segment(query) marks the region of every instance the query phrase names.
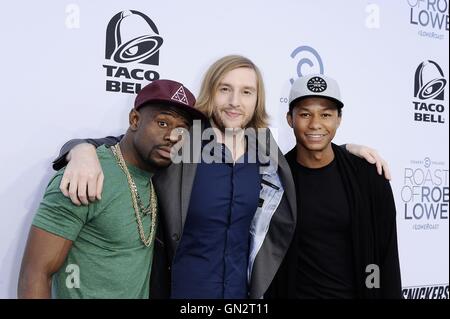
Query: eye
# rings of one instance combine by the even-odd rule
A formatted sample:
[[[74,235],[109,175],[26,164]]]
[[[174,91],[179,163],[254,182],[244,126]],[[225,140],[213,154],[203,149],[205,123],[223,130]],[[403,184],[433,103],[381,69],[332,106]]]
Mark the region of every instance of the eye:
[[[252,95],[253,92],[249,90],[244,90],[243,94],[246,95]]]
[[[164,121],[158,121],[158,125],[163,128],[164,128],[168,127],[168,123]]]
[[[333,115],[329,113],[326,113],[322,114],[323,119],[324,118],[328,118],[332,116]]]
[[[303,118],[307,118],[311,115],[308,113],[299,113],[299,116]]]
[[[227,87],[222,87],[218,90],[221,92],[226,93],[230,91],[231,90]]]

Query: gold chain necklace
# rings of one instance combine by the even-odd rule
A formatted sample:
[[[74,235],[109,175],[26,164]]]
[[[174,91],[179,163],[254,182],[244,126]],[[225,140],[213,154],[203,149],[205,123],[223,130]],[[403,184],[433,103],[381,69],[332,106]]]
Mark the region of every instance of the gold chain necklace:
[[[150,234],[147,239],[144,232],[141,214],[145,216],[148,212],[148,208],[144,209],[135,183],[131,176],[127,167],[125,161],[121,152],[119,144],[111,146],[112,152],[118,164],[122,170],[126,175],[130,190],[134,209],[138,226],[138,229],[141,240],[147,248],[152,245],[154,237],[156,225],[157,211],[157,199],[156,195],[151,179],[150,180],[150,201],[149,205],[151,214],[151,225]]]

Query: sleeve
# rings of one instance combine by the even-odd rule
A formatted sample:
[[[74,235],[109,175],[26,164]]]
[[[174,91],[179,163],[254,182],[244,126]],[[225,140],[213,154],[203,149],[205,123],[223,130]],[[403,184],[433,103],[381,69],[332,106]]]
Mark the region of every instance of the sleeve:
[[[108,136],[103,138],[95,139],[88,138],[84,139],[73,139],[65,143],[62,147],[60,151],[59,155],[53,162],[53,170],[59,170],[67,165],[66,157],[69,151],[79,144],[86,143],[92,144],[96,147],[103,145],[107,145],[109,146],[117,144],[123,137],[122,135],[116,137],[114,136]]]
[[[95,203],[87,206],[77,206],[72,203],[69,198],[66,198],[59,189],[59,185],[64,171],[59,171],[52,179],[49,184],[35,216],[33,220],[33,225],[39,228],[56,235],[73,241],[77,238],[80,231],[85,224],[94,216],[97,205]]]
[[[396,212],[395,203],[392,190],[389,182],[380,176],[374,176],[377,178],[379,187],[378,192],[380,198],[379,205],[381,205],[378,210],[379,214],[379,223],[378,227],[380,250],[379,248],[380,260],[380,281],[381,297],[387,299],[400,299],[402,295],[401,289],[401,279],[397,239]]]

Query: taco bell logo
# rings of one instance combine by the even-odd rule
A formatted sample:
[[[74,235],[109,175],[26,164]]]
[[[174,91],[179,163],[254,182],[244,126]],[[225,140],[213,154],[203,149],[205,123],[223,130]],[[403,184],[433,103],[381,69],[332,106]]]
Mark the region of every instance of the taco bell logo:
[[[159,52],[160,48],[163,43],[163,39],[159,34],[158,28],[150,18],[141,12],[134,10],[120,12],[113,16],[107,25],[106,35],[105,58],[115,65],[102,65],[106,70],[106,75],[109,79],[106,82],[106,90],[111,92],[136,93],[140,91],[141,87],[141,83],[134,81],[146,81],[150,82],[159,79],[161,75],[156,71],[137,66],[138,64],[159,66]]]
[[[414,121],[441,123],[445,123],[444,114],[445,108],[443,103],[444,99],[444,91],[447,81],[444,76],[442,69],[435,61],[428,60],[421,63],[416,70],[414,80],[414,96],[416,100],[413,101],[414,109]]]
[[[138,11],[132,10],[130,11],[124,11],[117,14],[111,19],[107,27],[106,38],[106,46],[105,59],[113,59],[116,63],[138,62],[144,64],[159,65],[159,49],[163,43],[163,39],[159,35],[157,27],[150,18]]]
[[[440,100],[444,100],[444,89],[447,82],[442,71],[441,67],[434,61],[429,60],[421,63],[416,70],[415,75],[415,79],[414,96],[422,100],[431,99]]]

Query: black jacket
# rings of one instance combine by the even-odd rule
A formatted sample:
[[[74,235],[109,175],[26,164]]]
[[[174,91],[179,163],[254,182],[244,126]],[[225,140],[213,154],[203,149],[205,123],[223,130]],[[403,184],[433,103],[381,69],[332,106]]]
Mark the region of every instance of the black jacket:
[[[397,242],[396,221],[396,212],[394,200],[390,184],[384,177],[377,174],[375,166],[345,151],[341,148],[333,144],[333,149],[338,168],[342,177],[350,209],[350,214],[352,222],[352,235],[354,251],[354,263],[357,298],[401,298],[401,282]],[[294,235],[294,239],[270,289],[269,296],[273,298],[295,298],[295,287],[296,279],[298,231]],[[371,264],[379,265],[380,287],[369,289],[366,285],[366,279],[373,271],[366,272],[366,267]],[[292,170],[294,169],[296,160],[296,148],[286,154],[286,158]],[[297,217],[297,223],[301,222],[301,218]]]

